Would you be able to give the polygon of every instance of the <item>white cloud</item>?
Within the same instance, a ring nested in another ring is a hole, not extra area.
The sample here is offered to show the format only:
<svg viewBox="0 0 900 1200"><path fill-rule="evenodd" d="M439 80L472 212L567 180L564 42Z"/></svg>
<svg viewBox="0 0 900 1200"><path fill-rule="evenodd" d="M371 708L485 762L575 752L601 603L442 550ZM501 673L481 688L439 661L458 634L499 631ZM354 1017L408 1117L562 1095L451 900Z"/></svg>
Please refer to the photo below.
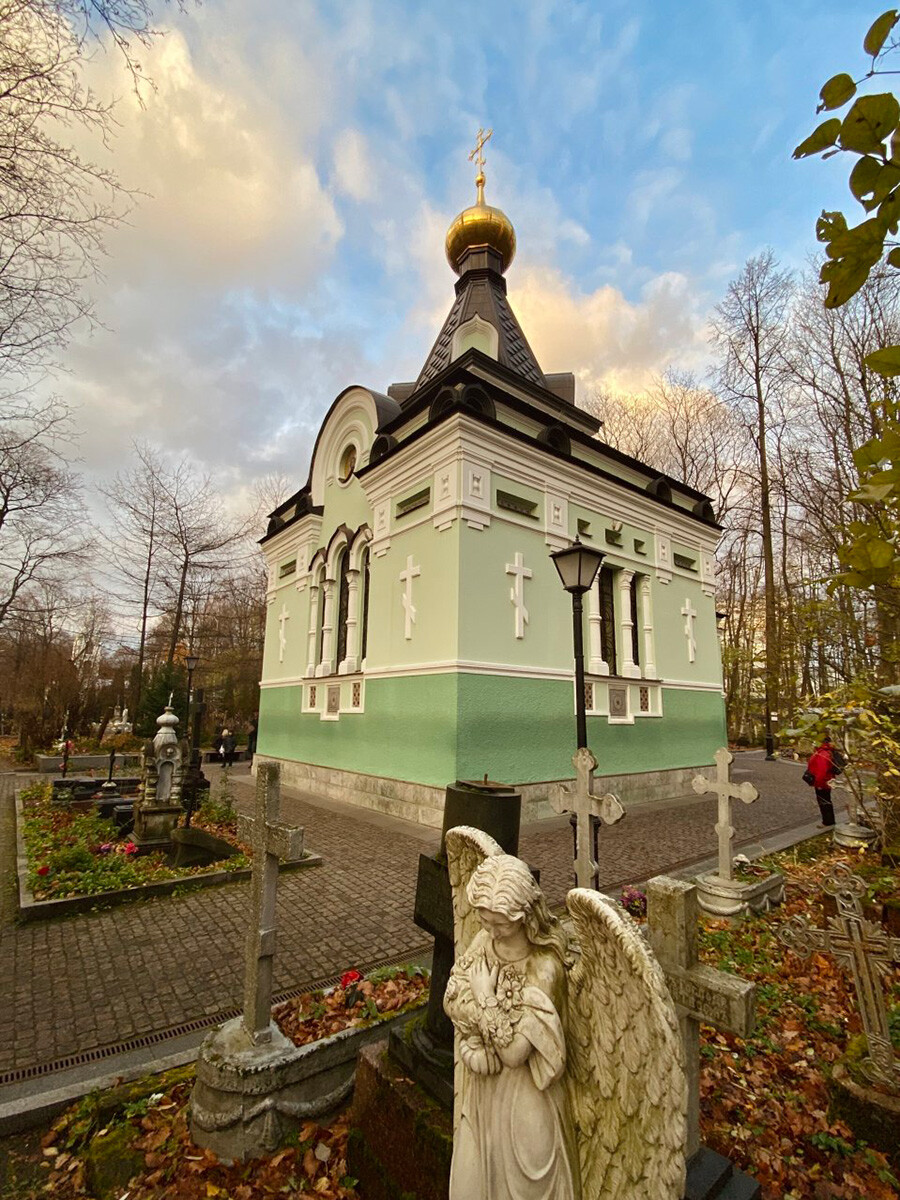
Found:
<svg viewBox="0 0 900 1200"><path fill-rule="evenodd" d="M370 156L366 139L358 129L345 129L336 137L334 149L334 170L335 184L340 191L357 201L367 201L372 199L378 194L376 170Z"/></svg>

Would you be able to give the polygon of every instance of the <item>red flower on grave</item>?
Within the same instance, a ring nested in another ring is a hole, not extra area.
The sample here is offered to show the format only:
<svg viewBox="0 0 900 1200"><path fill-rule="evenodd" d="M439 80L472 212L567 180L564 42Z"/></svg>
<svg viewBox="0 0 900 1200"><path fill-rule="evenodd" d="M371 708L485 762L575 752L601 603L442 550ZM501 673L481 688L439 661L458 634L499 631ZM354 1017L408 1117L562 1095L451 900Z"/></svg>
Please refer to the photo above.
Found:
<svg viewBox="0 0 900 1200"><path fill-rule="evenodd" d="M50 869L48 865L42 865L36 871L37 875L41 876L45 876L49 873Z"/></svg>
<svg viewBox="0 0 900 1200"><path fill-rule="evenodd" d="M354 984L362 980L362 976L359 971L352 969L347 971L341 976L340 983L340 987L345 990Z"/></svg>
<svg viewBox="0 0 900 1200"><path fill-rule="evenodd" d="M123 853L127 855L132 855L137 854L138 850L137 845L130 841L124 845L123 849Z"/></svg>

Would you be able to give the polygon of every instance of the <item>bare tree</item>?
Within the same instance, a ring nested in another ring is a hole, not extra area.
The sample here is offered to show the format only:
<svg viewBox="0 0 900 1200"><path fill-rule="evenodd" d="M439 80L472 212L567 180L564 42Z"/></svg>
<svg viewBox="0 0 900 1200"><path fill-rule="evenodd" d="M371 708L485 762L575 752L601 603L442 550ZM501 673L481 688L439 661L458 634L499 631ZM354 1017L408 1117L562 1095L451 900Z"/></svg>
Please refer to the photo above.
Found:
<svg viewBox="0 0 900 1200"><path fill-rule="evenodd" d="M758 496L763 552L763 579L765 594L765 689L766 751L770 756L775 748L771 716L778 694L780 667L772 504L773 494L770 470L770 440L773 426L782 420L782 403L788 379L786 364L789 334L788 319L793 290L791 273L779 271L773 252L768 251L748 261L739 276L730 284L713 320L713 343L721 355L719 386L722 394L745 419L753 437L758 469Z"/></svg>
<svg viewBox="0 0 900 1200"><path fill-rule="evenodd" d="M84 516L77 479L59 453L59 439L67 434L68 412L60 402L51 400L40 406L23 403L12 405L0 420L0 626L24 600L31 586L50 576L64 563L69 571L78 564L89 544L83 530Z"/></svg>

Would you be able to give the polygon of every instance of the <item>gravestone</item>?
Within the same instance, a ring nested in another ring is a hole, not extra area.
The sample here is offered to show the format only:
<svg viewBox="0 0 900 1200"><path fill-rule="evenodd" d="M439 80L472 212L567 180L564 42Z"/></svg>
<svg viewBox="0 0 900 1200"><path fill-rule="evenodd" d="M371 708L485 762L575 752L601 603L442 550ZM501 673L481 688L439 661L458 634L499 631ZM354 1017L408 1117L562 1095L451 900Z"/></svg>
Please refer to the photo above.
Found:
<svg viewBox="0 0 900 1200"><path fill-rule="evenodd" d="M838 914L828 918L826 930L811 927L801 916L792 917L779 931L779 939L800 957L807 958L815 951L830 953L846 969L850 970L868 1046L864 1069L872 1080L900 1094L900 1064L892 1044L882 978L888 974L892 964L900 963L900 938L890 936L882 926L863 917L862 901L866 894L866 882L852 874L848 866L839 862L834 867L824 885L826 892L836 898Z"/></svg>
<svg viewBox="0 0 900 1200"><path fill-rule="evenodd" d="M142 782L140 794L134 804L134 822L133 839L140 853L171 850L171 833L178 821L182 811L181 801L183 778L188 762L188 744L185 738L179 739L176 731L179 721L170 703L157 719L158 731L153 740L145 743L142 758Z"/></svg>
<svg viewBox="0 0 900 1200"><path fill-rule="evenodd" d="M784 877L776 873L747 880L735 878L732 866L734 830L732 823L732 800L739 799L745 804L755 803L759 796L757 789L749 780L737 785L730 780L730 767L734 760L727 748L721 748L715 753L716 777L714 782L699 774L692 781L693 790L700 796L713 792L718 796L718 814L715 828L718 838L718 867L716 872L702 874L696 878L700 908L722 918L739 919L751 912L760 913L781 902L784 894Z"/></svg>
<svg viewBox="0 0 900 1200"><path fill-rule="evenodd" d="M174 867L185 867L210 865L235 856L240 852L228 842L204 830L186 826L173 829L170 836L174 849Z"/></svg>
<svg viewBox="0 0 900 1200"><path fill-rule="evenodd" d="M509 854L517 853L521 812L521 796L508 786L483 780L460 782L446 788L441 845L436 855L420 855L414 914L415 923L435 938L428 1006L424 1017L414 1019L402 1033L391 1033L390 1052L400 1061L408 1074L445 1108L451 1108L453 1097L453 1028L443 1009L443 995L454 959L452 902L446 855L446 832L457 825L465 824L487 831Z"/></svg>
<svg viewBox="0 0 900 1200"><path fill-rule="evenodd" d="M625 812L618 798L613 793L595 794L593 788L593 774L598 764L592 752L586 747L580 747L572 758L576 781L553 785L547 792L551 806L557 813L571 812L574 818L576 851L575 858L575 875L577 886L597 889L600 869L593 853L594 839L599 822L614 824L624 818Z"/></svg>
<svg viewBox="0 0 900 1200"><path fill-rule="evenodd" d="M728 1196L737 1200L750 1200L759 1195L759 1185L735 1169L729 1160L701 1145L699 1128L700 1024L706 1023L746 1038L753 1032L756 985L699 963L697 944L698 920L698 898L696 885L660 875L647 884L648 914L647 932L650 944L664 973L668 989L675 1003L684 1050L684 1062L688 1088L687 1133L686 1155L688 1175L686 1193L688 1200L703 1200L717 1195L729 1180Z"/></svg>
<svg viewBox="0 0 900 1200"><path fill-rule="evenodd" d="M225 1023L204 1040L197 1062L197 1077L191 1100L191 1134L197 1144L213 1151L222 1161L242 1161L273 1152L288 1136L306 1110L302 1084L291 1074L297 1060L297 1048L278 1028L271 1016L274 959L276 946L275 907L279 860L299 859L303 852L304 830L279 823L280 765L267 761L258 768L255 817L239 816L239 837L253 846L249 923L246 945L243 1015Z"/></svg>

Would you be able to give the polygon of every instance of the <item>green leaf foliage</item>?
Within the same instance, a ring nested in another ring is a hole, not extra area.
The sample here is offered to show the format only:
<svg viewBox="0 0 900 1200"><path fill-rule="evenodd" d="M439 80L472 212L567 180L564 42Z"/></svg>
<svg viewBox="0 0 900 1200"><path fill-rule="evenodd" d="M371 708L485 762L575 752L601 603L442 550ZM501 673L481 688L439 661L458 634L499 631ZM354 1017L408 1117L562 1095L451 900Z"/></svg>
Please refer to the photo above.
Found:
<svg viewBox="0 0 900 1200"><path fill-rule="evenodd" d="M835 145L841 132L842 124L840 118L830 118L819 125L812 134L797 146L793 153L793 157L797 159L819 153L824 150Z"/></svg>
<svg viewBox="0 0 900 1200"><path fill-rule="evenodd" d="M884 155L884 139L895 130L900 120L900 104L890 92L859 97L841 124L840 141L842 148L864 154L874 153Z"/></svg>
<svg viewBox="0 0 900 1200"><path fill-rule="evenodd" d="M856 92L856 85L850 74L841 73L834 76L825 83L820 92L822 107L827 110L839 108L849 100Z"/></svg>
<svg viewBox="0 0 900 1200"><path fill-rule="evenodd" d="M895 345L870 353L864 360L867 367L879 374L889 377L900 375L900 346ZM870 441L867 446L873 445Z"/></svg>
<svg viewBox="0 0 900 1200"><path fill-rule="evenodd" d="M857 200L869 211L881 203L900 182L900 167L892 163L884 163L872 156L866 155L858 161L850 175L850 188Z"/></svg>
<svg viewBox="0 0 900 1200"><path fill-rule="evenodd" d="M835 145L841 132L842 124L840 118L830 118L819 125L812 134L797 146L793 153L793 157L797 159L819 153L824 150Z"/></svg>
<svg viewBox="0 0 900 1200"><path fill-rule="evenodd" d="M870 271L883 254L887 228L881 216L872 218L849 230L841 214L823 214L816 228L819 240L825 242L828 260L820 269L820 281L829 285L825 303L828 308L839 307L860 289L866 281Z"/></svg>
<svg viewBox="0 0 900 1200"><path fill-rule="evenodd" d="M876 19L870 27L864 39L863 46L864 52L874 58L882 51L885 41L897 22L898 10L888 10Z"/></svg>

